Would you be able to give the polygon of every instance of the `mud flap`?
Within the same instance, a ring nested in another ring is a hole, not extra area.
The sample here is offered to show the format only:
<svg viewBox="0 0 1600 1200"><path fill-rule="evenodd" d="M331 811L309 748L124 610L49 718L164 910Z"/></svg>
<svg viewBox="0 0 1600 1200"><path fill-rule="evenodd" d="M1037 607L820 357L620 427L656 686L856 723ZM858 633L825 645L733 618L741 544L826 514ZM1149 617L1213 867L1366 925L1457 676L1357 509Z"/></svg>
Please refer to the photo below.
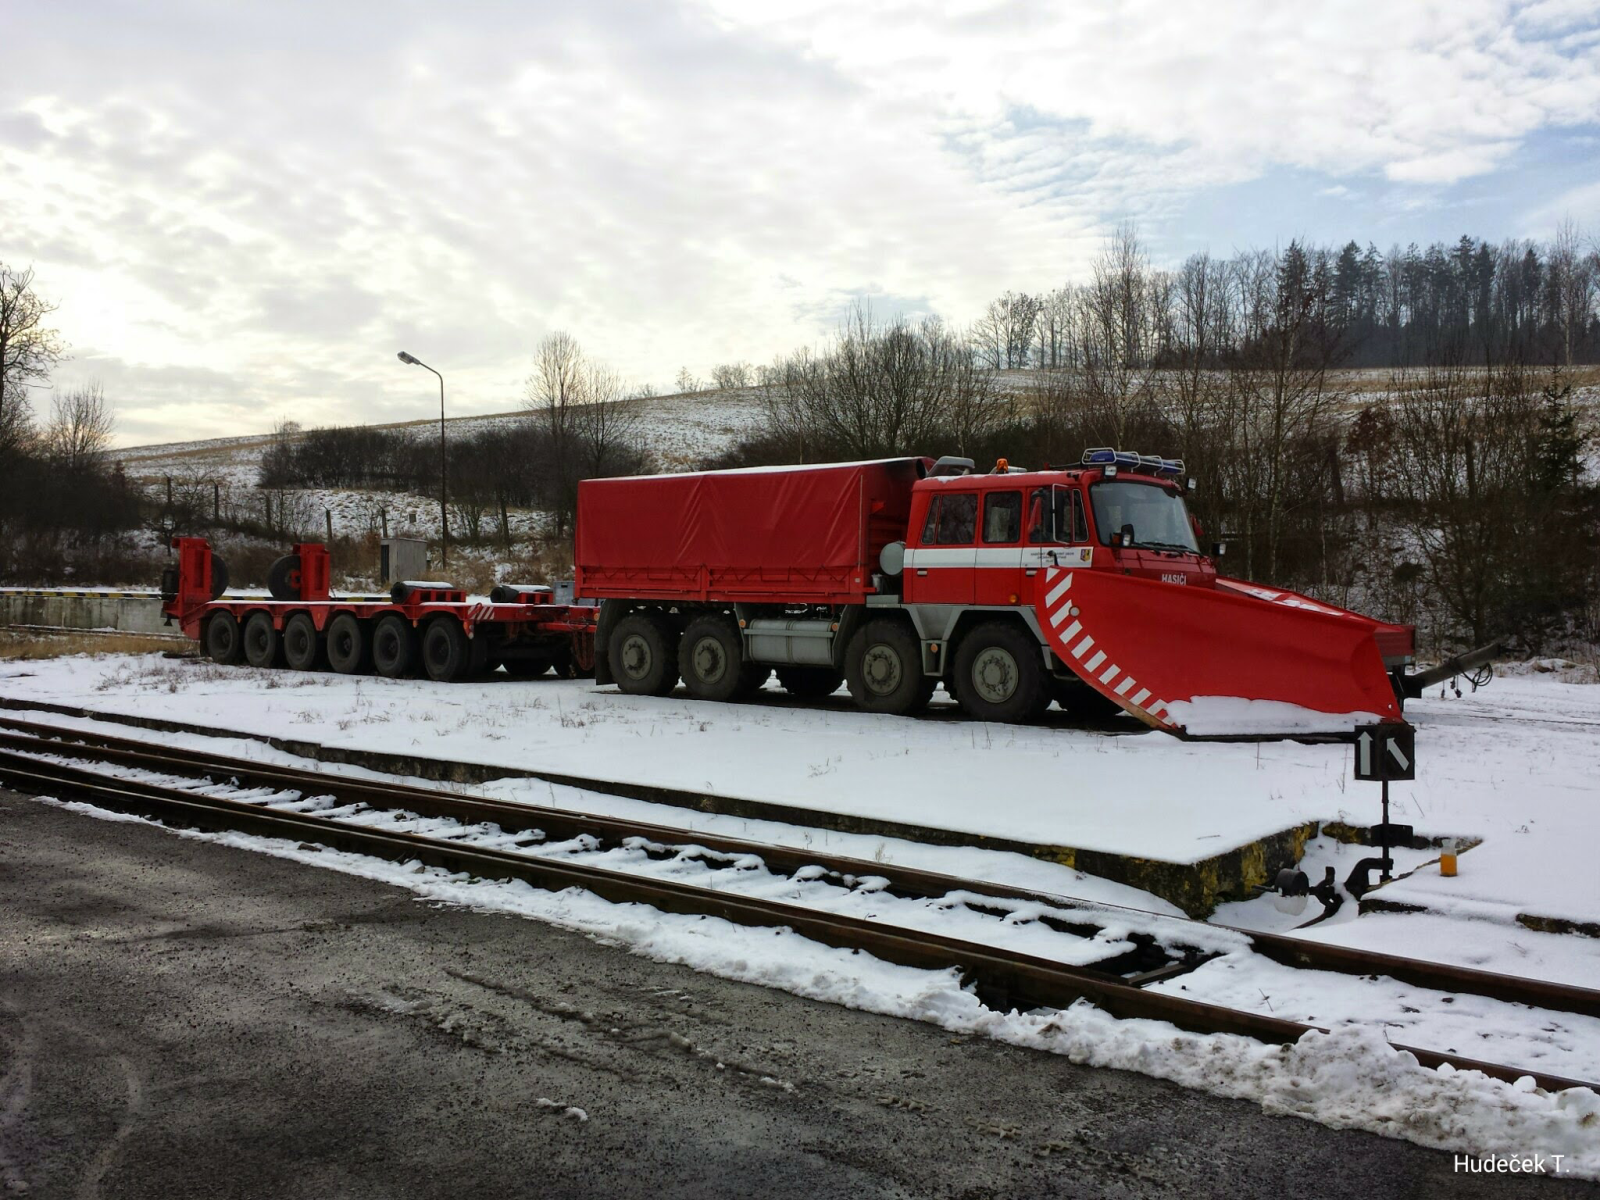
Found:
<svg viewBox="0 0 1600 1200"><path fill-rule="evenodd" d="M1276 602L1240 588L1192 588L1104 571L1048 568L1036 607L1040 624L1055 655L1090 686L1148 725L1185 737L1239 737L1350 732L1356 725L1382 721L1403 722L1374 634L1375 622L1325 606Z"/></svg>

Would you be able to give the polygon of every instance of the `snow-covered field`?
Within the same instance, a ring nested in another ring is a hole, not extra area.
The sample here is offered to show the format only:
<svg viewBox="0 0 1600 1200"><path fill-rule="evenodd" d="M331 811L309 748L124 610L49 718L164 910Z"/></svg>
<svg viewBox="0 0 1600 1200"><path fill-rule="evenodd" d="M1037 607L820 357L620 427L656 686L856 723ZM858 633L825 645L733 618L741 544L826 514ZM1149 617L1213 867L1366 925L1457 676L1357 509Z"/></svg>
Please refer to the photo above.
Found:
<svg viewBox="0 0 1600 1200"><path fill-rule="evenodd" d="M1186 744L1152 733L985 726L938 714L917 721L855 713L843 701L796 708L775 691L744 707L621 696L583 681L495 681L446 687L420 682L228 669L151 657L76 658L0 666L0 695L402 753L671 785L963 831L1188 862L1304 820L1376 821L1377 788L1351 783L1348 746ZM1184 1034L1153 1022L1118 1022L1082 1005L1064 1013L1002 1014L986 1010L950 976L876 964L802 942L603 902L582 893L546 894L519 884L487 884L230 836L225 840L398 882L427 897L524 913L625 944L635 951L873 1011L895 1013L1257 1100L1268 1108L1472 1153L1532 1150L1573 1155L1565 1165L1600 1175L1600 1100L1588 1091L1551 1096L1472 1075L1424 1071L1383 1044L1389 1040L1588 1078L1600 1063L1600 1024L1463 998L1459 1005L1388 981L1312 975L1229 954L1165 987L1330 1028L1285 1051L1241 1039ZM1452 880L1439 877L1426 852L1402 853L1399 867L1417 871L1383 892L1429 911L1358 916L1352 903L1302 936L1600 988L1600 939L1536 932L1517 924L1517 914L1600 921L1600 688L1523 675L1458 700L1433 696L1415 703L1420 780L1393 788L1394 817L1424 834L1481 838ZM715 817L508 777L481 790L528 804L627 813L669 824L907 864L1171 914L1157 898L1046 861L973 848L937 847L793 824ZM1366 850L1319 837L1307 850L1310 874L1330 862L1341 878ZM1268 928L1292 923L1263 899L1220 909L1215 920ZM191 738L221 753L288 760L259 742Z"/></svg>

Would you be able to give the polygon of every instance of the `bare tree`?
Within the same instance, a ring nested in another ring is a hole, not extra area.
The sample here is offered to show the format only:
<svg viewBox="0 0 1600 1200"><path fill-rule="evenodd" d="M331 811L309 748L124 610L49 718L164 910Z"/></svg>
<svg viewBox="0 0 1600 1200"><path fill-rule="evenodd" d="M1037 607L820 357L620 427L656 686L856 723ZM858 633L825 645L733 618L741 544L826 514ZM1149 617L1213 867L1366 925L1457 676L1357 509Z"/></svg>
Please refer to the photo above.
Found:
<svg viewBox="0 0 1600 1200"><path fill-rule="evenodd" d="M564 445L569 415L573 407L581 401L584 367L582 350L576 340L564 332L559 331L545 336L536 350L534 370L527 380L524 407L541 417L559 454Z"/></svg>
<svg viewBox="0 0 1600 1200"><path fill-rule="evenodd" d="M0 262L0 455L6 454L24 444L31 434L31 407L25 390L30 382L47 379L51 369L64 354L64 346L57 332L44 324L56 307L43 300L33 288L34 273L31 268L17 270Z"/></svg>
<svg viewBox="0 0 1600 1200"><path fill-rule="evenodd" d="M55 397L52 402L52 415L44 437L46 451L60 469L70 472L83 472L99 467L109 445L114 425L112 406L104 396L101 386L97 381Z"/></svg>
<svg viewBox="0 0 1600 1200"><path fill-rule="evenodd" d="M1099 435L1111 444L1120 445L1136 409L1151 402L1155 374L1156 314L1151 303L1148 261L1133 225L1125 224L1117 228L1094 264L1092 282L1079 296L1078 335L1085 397L1094 415Z"/></svg>
<svg viewBox="0 0 1600 1200"><path fill-rule="evenodd" d="M679 393L698 392L701 388L701 383L686 366L681 368L676 377L675 384Z"/></svg>
<svg viewBox="0 0 1600 1200"><path fill-rule="evenodd" d="M1547 259L1551 311L1561 343L1563 364L1572 367L1574 339L1583 337L1590 315L1595 285L1593 259L1582 251L1582 235L1574 222L1568 217L1558 225Z"/></svg>
<svg viewBox="0 0 1600 1200"><path fill-rule="evenodd" d="M752 373L750 365L744 362L717 365L712 371L712 383L715 388L721 390L744 388L749 386Z"/></svg>

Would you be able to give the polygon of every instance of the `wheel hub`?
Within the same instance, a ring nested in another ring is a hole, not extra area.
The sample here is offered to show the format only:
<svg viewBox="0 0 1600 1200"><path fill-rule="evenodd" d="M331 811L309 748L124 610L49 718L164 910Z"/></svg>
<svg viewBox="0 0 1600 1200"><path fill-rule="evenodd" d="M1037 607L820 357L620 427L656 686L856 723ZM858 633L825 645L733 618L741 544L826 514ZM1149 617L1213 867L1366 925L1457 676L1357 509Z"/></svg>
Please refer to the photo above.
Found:
<svg viewBox="0 0 1600 1200"><path fill-rule="evenodd" d="M898 688L902 674L902 667L898 655L885 645L879 644L868 648L863 658L863 678L868 688L877 695L888 695Z"/></svg>
<svg viewBox="0 0 1600 1200"><path fill-rule="evenodd" d="M700 681L707 684L714 684L722 678L727 669L727 657L719 640L711 636L706 636L698 640L693 647L691 662L694 672Z"/></svg>
<svg viewBox="0 0 1600 1200"><path fill-rule="evenodd" d="M1015 692L1018 684L1018 669L1014 658L1009 652L998 647L990 647L979 653L974 660L971 672L974 689L984 701L994 704L1001 704L1010 699Z"/></svg>
<svg viewBox="0 0 1600 1200"><path fill-rule="evenodd" d="M649 672L652 659L650 646L645 638L637 634L627 636L622 645L622 668L631 680L641 678Z"/></svg>

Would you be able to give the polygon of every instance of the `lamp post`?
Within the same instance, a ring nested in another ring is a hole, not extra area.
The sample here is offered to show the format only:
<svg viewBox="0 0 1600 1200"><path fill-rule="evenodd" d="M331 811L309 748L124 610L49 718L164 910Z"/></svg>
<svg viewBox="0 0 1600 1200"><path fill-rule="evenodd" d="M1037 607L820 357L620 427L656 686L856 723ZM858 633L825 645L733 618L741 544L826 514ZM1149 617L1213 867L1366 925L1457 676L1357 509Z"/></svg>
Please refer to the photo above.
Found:
<svg viewBox="0 0 1600 1200"><path fill-rule="evenodd" d="M441 558L443 567L448 565L448 520L446 503L447 487L447 466L445 433L444 388L442 376L438 372L407 352L401 350L397 355L401 362L410 365L417 365L434 374L439 381L440 393L440 438L441 484L440 502L441 508Z"/></svg>

